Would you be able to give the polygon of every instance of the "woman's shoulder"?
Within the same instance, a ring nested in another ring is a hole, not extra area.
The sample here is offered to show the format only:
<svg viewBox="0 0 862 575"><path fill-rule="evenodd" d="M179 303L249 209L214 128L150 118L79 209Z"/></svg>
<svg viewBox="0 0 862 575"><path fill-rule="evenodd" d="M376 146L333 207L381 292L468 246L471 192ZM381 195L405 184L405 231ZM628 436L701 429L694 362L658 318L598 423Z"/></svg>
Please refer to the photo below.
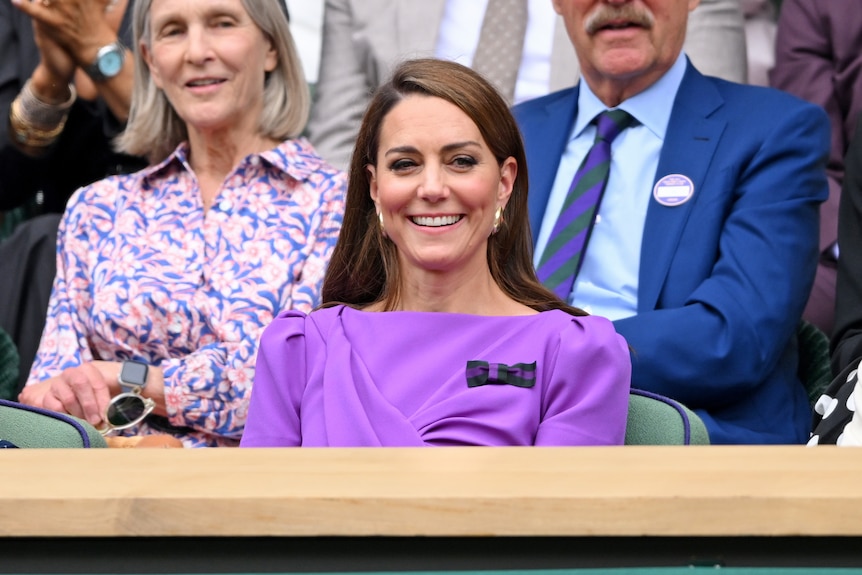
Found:
<svg viewBox="0 0 862 575"><path fill-rule="evenodd" d="M280 335L304 334L311 329L320 332L328 331L328 327L334 322L347 306L340 305L315 309L309 313L294 309L283 310L275 317L268 327L268 331L278 331Z"/></svg>
<svg viewBox="0 0 862 575"><path fill-rule="evenodd" d="M77 189L72 195L67 204L66 215L82 212L88 213L87 219L96 219L105 218L113 220L120 198L134 190L138 189L141 176L141 171L136 173L110 176Z"/></svg>
<svg viewBox="0 0 862 575"><path fill-rule="evenodd" d="M535 323L536 329L543 329L553 334L558 334L561 348L571 349L576 348L595 348L608 347L613 350L628 348L623 336L618 334L612 321L602 316L589 315L579 316L572 315L562 310L550 310L539 313L540 321Z"/></svg>

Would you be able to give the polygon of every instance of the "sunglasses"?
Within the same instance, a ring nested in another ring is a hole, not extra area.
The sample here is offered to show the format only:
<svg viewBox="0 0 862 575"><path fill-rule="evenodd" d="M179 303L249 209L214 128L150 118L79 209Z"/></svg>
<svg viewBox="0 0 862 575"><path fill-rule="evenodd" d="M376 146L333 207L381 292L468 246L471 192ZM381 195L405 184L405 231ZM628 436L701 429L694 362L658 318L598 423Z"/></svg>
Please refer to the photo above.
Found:
<svg viewBox="0 0 862 575"><path fill-rule="evenodd" d="M99 430L102 435L106 435L114 431L123 430L135 426L145 419L155 409L155 403L152 399L146 398L135 392L125 392L112 398L106 410L105 425Z"/></svg>

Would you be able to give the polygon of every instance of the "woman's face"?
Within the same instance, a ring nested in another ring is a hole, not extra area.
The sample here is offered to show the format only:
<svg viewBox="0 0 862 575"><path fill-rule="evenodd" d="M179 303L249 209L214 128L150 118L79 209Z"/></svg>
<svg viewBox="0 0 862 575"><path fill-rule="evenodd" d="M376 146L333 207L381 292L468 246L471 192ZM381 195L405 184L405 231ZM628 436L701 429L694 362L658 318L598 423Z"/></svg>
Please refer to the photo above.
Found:
<svg viewBox="0 0 862 575"><path fill-rule="evenodd" d="M275 48L246 12L240 0L153 0L150 10L151 44L141 46L155 84L163 91L173 107L189 128L203 133L223 130L256 133L263 102L265 73L274 70L278 62Z"/></svg>
<svg viewBox="0 0 862 575"><path fill-rule="evenodd" d="M482 266L487 269L486 247L493 228L496 209L504 208L510 195L517 170L516 161L510 157L499 165L474 122L458 107L440 98L420 95L410 95L394 106L385 118L381 130L376 166L369 166L371 196L383 218L385 232L397 247L402 271L450 272Z"/></svg>

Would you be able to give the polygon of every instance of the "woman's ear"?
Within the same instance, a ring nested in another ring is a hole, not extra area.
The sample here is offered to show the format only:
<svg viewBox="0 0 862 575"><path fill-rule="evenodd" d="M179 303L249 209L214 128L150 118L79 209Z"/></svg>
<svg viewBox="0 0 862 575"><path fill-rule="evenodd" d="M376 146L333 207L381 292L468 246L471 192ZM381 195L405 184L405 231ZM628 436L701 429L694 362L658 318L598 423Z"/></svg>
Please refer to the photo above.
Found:
<svg viewBox="0 0 862 575"><path fill-rule="evenodd" d="M269 47L267 51L264 68L266 72L270 72L274 71L277 67L279 59L279 56L274 43L271 39L268 39Z"/></svg>
<svg viewBox="0 0 862 575"><path fill-rule="evenodd" d="M370 165L366 165L366 170L369 183L370 194L371 198L377 206L378 202L378 191L376 177L376 170L375 166L368 164Z"/></svg>
<svg viewBox="0 0 862 575"><path fill-rule="evenodd" d="M505 207L512 193L517 174L517 161L512 157L508 157L502 164L500 168L500 180L497 198L499 207Z"/></svg>

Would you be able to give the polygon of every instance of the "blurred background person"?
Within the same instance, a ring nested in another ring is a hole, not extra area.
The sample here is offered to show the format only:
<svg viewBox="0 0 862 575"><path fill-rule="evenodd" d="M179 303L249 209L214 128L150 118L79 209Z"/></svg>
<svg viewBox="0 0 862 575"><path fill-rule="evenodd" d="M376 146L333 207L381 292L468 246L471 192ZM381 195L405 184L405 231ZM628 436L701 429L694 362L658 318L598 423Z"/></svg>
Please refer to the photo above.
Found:
<svg viewBox="0 0 862 575"><path fill-rule="evenodd" d="M819 260L816 279L803 316L829 335L833 334L834 324L836 281L836 261L839 257L838 216L847 150L856 128L857 119L862 109L862 15L861 4L848 11L848 4L842 0L783 0L778 25L776 44L776 61L770 77L772 86L796 95L822 107L828 113L831 129L831 142L827 173L829 184L829 198L820 208Z"/></svg>
<svg viewBox="0 0 862 575"><path fill-rule="evenodd" d="M848 445L862 445L862 387L858 373L862 352L862 116L859 116L854 136L849 145L845 161L846 171L843 178L838 221L838 241L842 248L837 264L837 284L835 318L835 331L831 340L833 380L815 404L809 445L827 444Z"/></svg>

